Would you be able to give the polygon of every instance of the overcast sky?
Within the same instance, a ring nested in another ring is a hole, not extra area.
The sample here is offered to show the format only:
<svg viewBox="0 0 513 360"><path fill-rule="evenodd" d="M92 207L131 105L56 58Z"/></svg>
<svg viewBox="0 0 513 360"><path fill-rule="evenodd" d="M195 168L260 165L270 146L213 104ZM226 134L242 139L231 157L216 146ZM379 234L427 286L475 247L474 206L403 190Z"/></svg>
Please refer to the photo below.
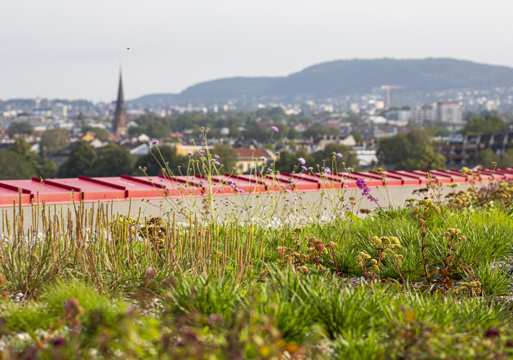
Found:
<svg viewBox="0 0 513 360"><path fill-rule="evenodd" d="M122 62L126 98L131 99L145 94L178 92L198 82L232 76L280 76L292 73L314 64L339 59L392 57L400 58L451 57L486 63L513 66L513 49L511 45L513 4L512 0L296 0L5 0L1 6L0 35L0 99L42 97L110 101L115 99L120 58Z"/></svg>

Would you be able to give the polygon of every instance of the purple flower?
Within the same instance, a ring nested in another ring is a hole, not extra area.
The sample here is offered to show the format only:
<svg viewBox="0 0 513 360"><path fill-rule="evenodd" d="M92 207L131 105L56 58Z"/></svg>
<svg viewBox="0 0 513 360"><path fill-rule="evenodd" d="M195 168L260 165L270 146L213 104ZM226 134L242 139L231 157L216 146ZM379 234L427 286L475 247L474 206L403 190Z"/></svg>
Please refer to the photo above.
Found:
<svg viewBox="0 0 513 360"><path fill-rule="evenodd" d="M206 151L202 149L198 151L201 153L204 153Z"/></svg>
<svg viewBox="0 0 513 360"><path fill-rule="evenodd" d="M322 159L322 162L326 162L326 160L324 159Z"/></svg>
<svg viewBox="0 0 513 360"><path fill-rule="evenodd" d="M149 205L154 205L154 202L152 201L148 202L151 204Z"/></svg>
<svg viewBox="0 0 513 360"><path fill-rule="evenodd" d="M219 192L221 192L223 191L219 188L217 188L218 193Z"/></svg>
<svg viewBox="0 0 513 360"><path fill-rule="evenodd" d="M276 126L273 126L270 128L276 132L279 132L278 128Z"/></svg>
<svg viewBox="0 0 513 360"><path fill-rule="evenodd" d="M343 185L343 187L347 189L348 187L349 189L348 185Z"/></svg>
<svg viewBox="0 0 513 360"><path fill-rule="evenodd" d="M350 167L345 168L349 171L351 171L353 169Z"/></svg>
<svg viewBox="0 0 513 360"><path fill-rule="evenodd" d="M296 197L294 197L294 200L297 201L299 199Z"/></svg>
<svg viewBox="0 0 513 360"><path fill-rule="evenodd" d="M193 152L189 151L187 153L188 156L193 156L194 155Z"/></svg>
<svg viewBox="0 0 513 360"><path fill-rule="evenodd" d="M214 159L210 159L210 162L214 162L216 160Z"/></svg>
<svg viewBox="0 0 513 360"><path fill-rule="evenodd" d="M263 157L261 157L258 159L264 162L268 161L267 160L266 158L262 156Z"/></svg>
<svg viewBox="0 0 513 360"><path fill-rule="evenodd" d="M283 190L288 193L292 193L292 191L288 189Z"/></svg>
<svg viewBox="0 0 513 360"><path fill-rule="evenodd" d="M344 156L340 153L338 153L337 152L336 157L342 158Z"/></svg>
<svg viewBox="0 0 513 360"><path fill-rule="evenodd" d="M241 189L238 189L239 193L245 194L245 191Z"/></svg>
<svg viewBox="0 0 513 360"><path fill-rule="evenodd" d="M159 144L159 140L154 140L151 142L152 146L155 146Z"/></svg>
<svg viewBox="0 0 513 360"><path fill-rule="evenodd" d="M331 169L329 167L325 167L324 172L329 174L330 172L331 174Z"/></svg>
<svg viewBox="0 0 513 360"><path fill-rule="evenodd" d="M214 164L218 166L222 165L217 161L215 161Z"/></svg>
<svg viewBox="0 0 513 360"><path fill-rule="evenodd" d="M306 161L304 158L298 158L297 160L303 165L305 165Z"/></svg>
<svg viewBox="0 0 513 360"><path fill-rule="evenodd" d="M329 196L325 195L325 198L328 199L328 197Z"/></svg>
<svg viewBox="0 0 513 360"><path fill-rule="evenodd" d="M164 180L165 179L160 179L160 182L163 182Z"/></svg>
<svg viewBox="0 0 513 360"><path fill-rule="evenodd" d="M221 157L218 155L214 155L215 158L219 159Z"/></svg>
<svg viewBox="0 0 513 360"><path fill-rule="evenodd" d="M227 200L224 202L227 204L229 204L229 201Z"/></svg>
<svg viewBox="0 0 513 360"><path fill-rule="evenodd" d="M302 169L306 171L308 170L305 166L301 166Z"/></svg>
<svg viewBox="0 0 513 360"><path fill-rule="evenodd" d="M288 198L286 198L285 201L290 201L290 199Z"/></svg>
<svg viewBox="0 0 513 360"><path fill-rule="evenodd" d="M309 167L308 170L313 170L313 167Z"/></svg>

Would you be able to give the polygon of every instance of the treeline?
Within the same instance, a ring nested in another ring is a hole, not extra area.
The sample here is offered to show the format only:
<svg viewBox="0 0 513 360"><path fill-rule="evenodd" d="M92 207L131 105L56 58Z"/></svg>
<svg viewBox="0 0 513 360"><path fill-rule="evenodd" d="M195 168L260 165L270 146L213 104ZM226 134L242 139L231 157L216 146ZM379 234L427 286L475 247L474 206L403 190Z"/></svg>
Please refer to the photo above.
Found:
<svg viewBox="0 0 513 360"><path fill-rule="evenodd" d="M315 137L325 135L340 135L340 130L320 125L311 126L303 132L299 132L293 127L287 124L299 124L312 125L312 119L301 115L287 115L281 107L271 109L260 109L255 112L243 112L223 114L209 113L192 113L182 114L172 118L149 115L140 116L135 121L138 125L129 128L129 134L134 135L145 134L153 138L162 138L163 134L168 134L172 132L179 132L190 131L190 136L200 136L203 132L202 128L208 129L208 138L221 138L226 137L252 139L263 143L267 142L272 134L274 140L286 139L297 139ZM280 132L274 133L271 126L276 126ZM222 134L221 129L228 129L228 134ZM351 119L355 121L360 119L357 115L353 114L358 119ZM360 134L353 134L360 138Z"/></svg>
<svg viewBox="0 0 513 360"><path fill-rule="evenodd" d="M0 150L0 180L15 179L29 179L33 177L52 178L74 178L80 175L95 177L119 176L120 174L140 176L146 175L155 176L161 173L163 168L177 175L186 174L188 167L194 166L191 160L198 161L198 153L191 156L178 155L175 147L166 145L154 147L149 154L139 157L131 154L129 149L111 142L98 151L85 141L79 141L74 144L69 156L59 168L47 157L42 157L37 161L38 156L35 152L30 150L30 145L20 136L9 150ZM327 167L332 171L342 171L347 167L359 170L358 161L355 153L352 149L342 145L330 144L323 150L310 155L300 147L296 153L283 149L274 165L275 169L281 172L303 171L302 167L318 172ZM212 155L219 155L219 161L222 165L220 173L237 173L238 153L227 144L216 144L210 151ZM270 167L272 159L266 159ZM196 164L196 173L198 168Z"/></svg>
<svg viewBox="0 0 513 360"><path fill-rule="evenodd" d="M409 133L400 133L394 136L380 139L378 143L377 156L380 165L393 166L395 170L443 169L445 169L446 160L444 156L437 152L432 142L433 133L428 130L413 127Z"/></svg>

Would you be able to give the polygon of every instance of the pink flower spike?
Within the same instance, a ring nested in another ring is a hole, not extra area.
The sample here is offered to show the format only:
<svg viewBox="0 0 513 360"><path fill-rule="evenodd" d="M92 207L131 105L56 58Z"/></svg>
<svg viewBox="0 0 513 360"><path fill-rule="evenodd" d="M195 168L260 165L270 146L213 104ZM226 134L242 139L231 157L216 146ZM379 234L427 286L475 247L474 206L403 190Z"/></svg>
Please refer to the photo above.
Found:
<svg viewBox="0 0 513 360"><path fill-rule="evenodd" d="M276 132L279 132L278 128L276 126L273 126L270 128Z"/></svg>

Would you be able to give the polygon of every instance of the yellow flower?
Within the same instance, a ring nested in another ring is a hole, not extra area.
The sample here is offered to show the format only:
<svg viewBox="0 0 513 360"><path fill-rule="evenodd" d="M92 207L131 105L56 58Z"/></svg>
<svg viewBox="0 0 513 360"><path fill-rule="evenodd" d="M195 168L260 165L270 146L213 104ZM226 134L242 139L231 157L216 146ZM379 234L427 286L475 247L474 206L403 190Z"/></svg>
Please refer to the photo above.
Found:
<svg viewBox="0 0 513 360"><path fill-rule="evenodd" d="M378 247L378 246L382 245L382 240L377 236L373 236L375 237L372 237L370 241L371 245Z"/></svg>

